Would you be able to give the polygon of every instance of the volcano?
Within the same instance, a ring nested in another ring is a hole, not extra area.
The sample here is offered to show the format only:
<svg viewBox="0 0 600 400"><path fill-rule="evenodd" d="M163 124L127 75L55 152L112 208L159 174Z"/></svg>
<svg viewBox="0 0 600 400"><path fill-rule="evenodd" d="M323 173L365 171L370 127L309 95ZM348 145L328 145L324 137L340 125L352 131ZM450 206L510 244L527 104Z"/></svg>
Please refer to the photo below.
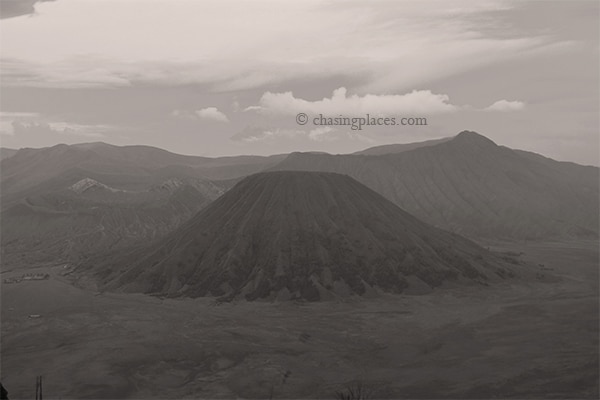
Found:
<svg viewBox="0 0 600 400"><path fill-rule="evenodd" d="M255 174L246 178L171 234L149 247L96 264L95 270L102 289L188 297L215 296L225 299L244 298L248 300L264 299L269 300L301 299L313 301L339 296L363 295L381 292L401 293L409 289L431 290L447 281L485 283L514 274L500 258L461 236L438 229L420 221L374 191L345 175L320 172L279 171Z"/></svg>
<svg viewBox="0 0 600 400"><path fill-rule="evenodd" d="M537 154L500 146L484 136L472 131L464 131L452 138L402 145L389 145L368 149L357 155L340 155L301 153L293 153L271 170L286 170L328 172L347 174L386 197L400 207L425 222L470 238L504 239L546 240L553 238L575 238L598 239L599 213L598 215L600 168L547 159Z"/></svg>

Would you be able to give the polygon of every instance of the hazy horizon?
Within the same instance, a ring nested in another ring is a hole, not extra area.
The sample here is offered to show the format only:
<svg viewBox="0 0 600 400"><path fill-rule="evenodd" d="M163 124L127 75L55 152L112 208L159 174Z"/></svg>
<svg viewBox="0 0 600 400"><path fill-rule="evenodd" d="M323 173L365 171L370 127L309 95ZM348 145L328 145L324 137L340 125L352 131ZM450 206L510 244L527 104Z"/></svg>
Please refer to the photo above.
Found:
<svg viewBox="0 0 600 400"><path fill-rule="evenodd" d="M297 151L292 151L285 153L259 154L245 153L229 154L225 154L210 156L205 156L191 152L176 152L160 147L143 144L115 144L102 141L96 141L92 142L81 142L68 144L64 143L57 143L53 145L38 147L31 147L13 148L0 146L0 148L15 151L22 149L37 149L48 148L60 145L77 145L104 144L122 147L133 146L146 146L161 149L176 154L188 156L194 156L210 158L216 158L239 157L246 156L255 157L266 157L280 155L290 154ZM396 145L420 143L422 141L410 141L412 142L398 143L394 143L379 145L368 146L362 149L345 153L339 153L319 151L300 151L307 153L323 153L335 155L344 155L353 154L370 148L389 145L391 146ZM562 162L572 162L584 166L591 166L598 167L598 165L584 164L568 160L563 160L555 159L544 154L535 151L513 148L513 150L521 150L530 152ZM451 138L455 137L458 133L454 135L428 139L427 141L431 140ZM495 143L500 146L504 145L500 143Z"/></svg>

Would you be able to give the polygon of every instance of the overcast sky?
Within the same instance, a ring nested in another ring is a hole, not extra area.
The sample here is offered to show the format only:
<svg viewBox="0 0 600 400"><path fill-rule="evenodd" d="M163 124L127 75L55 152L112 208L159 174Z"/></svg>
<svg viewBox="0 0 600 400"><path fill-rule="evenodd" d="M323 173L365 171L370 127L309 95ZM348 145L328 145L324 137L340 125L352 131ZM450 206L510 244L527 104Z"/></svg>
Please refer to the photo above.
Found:
<svg viewBox="0 0 600 400"><path fill-rule="evenodd" d="M1 72L0 137L2 147L42 147L56 144L100 141L116 144L146 144L185 154L212 156L243 154L272 154L296 151L319 151L346 153L381 144L412 142L454 135L463 130L474 130L503 145L534 151L556 159L599 165L599 1L588 1L310 1L80 0L33 1L29 0L1 0ZM392 126L352 130L348 127L299 126L294 117L301 111L309 115L350 116L427 117L428 126Z"/></svg>

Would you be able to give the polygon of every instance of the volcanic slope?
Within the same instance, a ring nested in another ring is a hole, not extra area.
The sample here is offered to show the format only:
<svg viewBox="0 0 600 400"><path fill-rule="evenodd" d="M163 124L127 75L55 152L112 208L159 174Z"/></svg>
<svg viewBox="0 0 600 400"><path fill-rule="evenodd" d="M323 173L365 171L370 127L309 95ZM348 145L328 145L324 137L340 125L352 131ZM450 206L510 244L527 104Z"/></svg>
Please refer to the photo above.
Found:
<svg viewBox="0 0 600 400"><path fill-rule="evenodd" d="M474 132L464 131L450 140L429 142L424 145L412 144L413 149L385 155L340 155L293 153L271 170L289 170L335 172L349 175L381 194L411 214L428 223L472 238L509 239L539 239L559 237L598 238L599 213L598 215L600 170L596 167L552 160L536 154L500 146L487 138Z"/></svg>
<svg viewBox="0 0 600 400"><path fill-rule="evenodd" d="M317 300L339 296L373 294L380 290L399 294L407 289L429 290L447 281L484 283L514 274L500 259L467 239L438 229L421 222L375 192L348 176L331 173L281 171L255 174L244 179L174 232L150 247L122 256L92 264L101 290L120 290L172 296L218 296L226 300L235 298L281 300L292 299Z"/></svg>

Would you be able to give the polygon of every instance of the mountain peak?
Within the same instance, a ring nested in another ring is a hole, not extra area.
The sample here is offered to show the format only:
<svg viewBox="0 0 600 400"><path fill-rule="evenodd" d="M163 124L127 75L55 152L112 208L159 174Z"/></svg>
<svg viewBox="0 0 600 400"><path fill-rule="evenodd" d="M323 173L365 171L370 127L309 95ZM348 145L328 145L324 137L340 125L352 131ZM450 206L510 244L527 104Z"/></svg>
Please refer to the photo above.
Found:
<svg viewBox="0 0 600 400"><path fill-rule="evenodd" d="M456 141L464 143L471 143L483 145L490 145L497 146L497 144L488 138L476 132L472 131L464 130L454 137L453 141L457 142Z"/></svg>

